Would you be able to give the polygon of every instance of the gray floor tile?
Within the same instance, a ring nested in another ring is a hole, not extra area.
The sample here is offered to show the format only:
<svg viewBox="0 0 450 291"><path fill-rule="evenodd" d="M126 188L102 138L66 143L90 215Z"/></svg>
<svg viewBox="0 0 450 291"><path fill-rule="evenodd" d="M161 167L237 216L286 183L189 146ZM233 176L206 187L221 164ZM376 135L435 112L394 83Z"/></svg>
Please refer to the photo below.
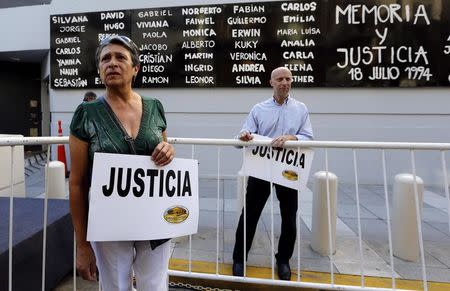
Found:
<svg viewBox="0 0 450 291"><path fill-rule="evenodd" d="M385 206L385 201L384 196L378 195L360 186L358 190L359 192L359 200L361 205L366 207L377 206ZM338 202L342 201L346 204L351 204L356 205L357 200L356 193L354 186L339 194L338 195Z"/></svg>
<svg viewBox="0 0 450 291"><path fill-rule="evenodd" d="M271 216L266 214L263 214L260 219L260 221L262 220L264 224L265 228L270 236L271 228ZM278 215L274 215L274 221L273 219L274 227L274 234L279 235L281 232L281 217ZM311 232L302 220L300 222L300 226L301 236L304 238L310 238L311 236Z"/></svg>
<svg viewBox="0 0 450 291"><path fill-rule="evenodd" d="M250 266L263 267L270 268L272 265L272 259L270 251L263 254L259 254L251 253L250 251L248 258L247 264Z"/></svg>
<svg viewBox="0 0 450 291"><path fill-rule="evenodd" d="M216 212L218 207L220 212L225 208L225 212L235 212L241 207L236 199L223 199L221 196L219 199L219 205L217 205L217 197L212 198L208 198L204 197L199 199L199 206L200 210L212 211Z"/></svg>
<svg viewBox="0 0 450 291"><path fill-rule="evenodd" d="M217 197L217 180L215 179L202 179L202 181L199 185L199 196L200 198L205 197ZM220 197L222 197L223 193L223 180L219 180L219 189Z"/></svg>
<svg viewBox="0 0 450 291"><path fill-rule="evenodd" d="M387 228L387 224L383 221L378 219L361 219L361 224L362 236L364 240L371 239L375 239L388 240ZM357 219L349 218L340 218L348 226L358 235Z"/></svg>
<svg viewBox="0 0 450 291"><path fill-rule="evenodd" d="M363 239L371 239L375 240L380 239L386 241L388 240L387 227L387 222L382 220L376 219L361 219L361 227L363 235ZM422 227L423 239L426 241L448 241L448 236L432 227L426 223L422 223ZM350 218L341 218L351 229L357 233L357 220Z"/></svg>
<svg viewBox="0 0 450 291"><path fill-rule="evenodd" d="M320 259L324 259L328 260L328 256L323 256L316 252L311 248L311 239L302 237L301 239L300 246L300 255L301 259L306 259L304 258L310 259L314 259L318 260ZM298 242L297 240L293 253L293 258L297 258L298 256ZM278 242L277 245L278 247Z"/></svg>
<svg viewBox="0 0 450 291"><path fill-rule="evenodd" d="M302 237L301 239L300 246L300 256L303 260L303 258L316 259L320 259L327 258L326 256L322 256L313 250L310 246L311 242L310 238L306 238ZM274 252L276 253L278 249L279 237L279 235L274 235ZM294 248L292 257L298 258L298 241L297 239Z"/></svg>
<svg viewBox="0 0 450 291"><path fill-rule="evenodd" d="M432 223L427 223L429 226L443 233L448 237L448 241L450 242L450 238L449 225L448 223L438 223L434 222Z"/></svg>
<svg viewBox="0 0 450 291"><path fill-rule="evenodd" d="M428 253L443 264L449 268L450 268L450 243L448 242L425 242L424 245L426 252Z"/></svg>
<svg viewBox="0 0 450 291"><path fill-rule="evenodd" d="M355 188L353 184L343 183L339 183L338 186L338 192L341 193L347 194L354 193L354 190Z"/></svg>
<svg viewBox="0 0 450 291"><path fill-rule="evenodd" d="M386 208L385 206L371 206L366 208L367 210L376 216L376 218L380 219L385 220L387 219L387 215ZM393 215L392 205L390 204L389 203L390 209L389 207L390 211L389 214L391 218Z"/></svg>
<svg viewBox="0 0 450 291"><path fill-rule="evenodd" d="M236 212L219 212L219 226L220 228L231 229L236 229L238 222L239 218ZM201 224L201 226L215 228L217 225L217 212L213 211L201 210L199 216L199 220Z"/></svg>
<svg viewBox="0 0 450 291"><path fill-rule="evenodd" d="M365 184L365 185L361 186L368 190L383 198L385 197L385 192L384 185L370 185ZM387 190L388 190L388 194L392 192L392 186L390 185L388 185Z"/></svg>
<svg viewBox="0 0 450 291"><path fill-rule="evenodd" d="M360 197L359 198L362 205L370 208L372 206L383 206L385 205L385 201L384 197L379 196L370 191L360 188L359 191L361 192L359 193Z"/></svg>
<svg viewBox="0 0 450 291"><path fill-rule="evenodd" d="M372 240L368 240L367 243L378 255L384 259L386 263L390 264L390 259L389 246L387 241ZM427 267L445 268L446 266L434 256L430 250L434 242L430 242L425 244L425 263ZM394 267L396 270L398 265L404 265L415 266L420 267L421 265L420 259L418 262L412 262L406 261L395 256L393 257L394 263ZM439 252L433 252L438 256Z"/></svg>
<svg viewBox="0 0 450 291"><path fill-rule="evenodd" d="M98 291L99 289L98 282L95 282L84 280L77 276L76 280L77 290L82 291ZM73 276L68 275L63 281L62 281L58 287L53 290L55 291L73 291Z"/></svg>
<svg viewBox="0 0 450 291"><path fill-rule="evenodd" d="M430 224L426 223L422 223L422 229L423 237L425 241L445 242L449 242L449 236L433 227ZM432 224L435 225L435 223Z"/></svg>
<svg viewBox="0 0 450 291"><path fill-rule="evenodd" d="M194 261L204 261L215 262L216 260L216 252L214 251L192 249L191 254L189 253L189 249L187 248L182 248L178 247L174 249L174 251L171 258L173 258L185 260L189 260L190 255L193 262ZM229 263L232 262L232 254L230 253L225 253L225 263ZM223 262L224 258L222 252L219 252L219 262Z"/></svg>
<svg viewBox="0 0 450 291"><path fill-rule="evenodd" d="M385 263L376 263L366 262L363 266L358 262L335 262L335 265L340 274L353 274L357 275L364 274L364 276L387 277L391 278L392 274L391 270L387 269ZM394 276L399 277L398 274Z"/></svg>
<svg viewBox="0 0 450 291"><path fill-rule="evenodd" d="M422 220L426 222L433 223L448 223L449 219L448 214L445 212L441 210L434 208L423 208L422 211Z"/></svg>
<svg viewBox="0 0 450 291"><path fill-rule="evenodd" d="M336 239L336 252L333 257L334 262L340 262L344 263L351 262L360 262L361 260L360 253L359 240L356 236L352 238L340 238ZM377 263L384 263L384 260L380 257L362 240L362 253L364 261L368 262Z"/></svg>
<svg viewBox="0 0 450 291"><path fill-rule="evenodd" d="M423 277L422 272L422 268L417 266L403 265L399 265L396 269L398 273L401 277L405 279L409 279L422 280ZM448 269L429 267L426 271L428 281L446 282L450 282L450 270Z"/></svg>
<svg viewBox="0 0 450 291"><path fill-rule="evenodd" d="M192 249L206 251L216 251L217 247L217 231L213 228L201 228L198 233L192 236L191 245L192 243ZM266 232L264 231L256 231L251 248L250 253L255 254L266 254L271 248L270 241ZM234 247L235 233L233 230L227 230L223 233L219 233L219 249L222 250L223 248L228 251L232 251L233 247ZM175 249L180 248L189 248L189 236L186 236L175 239L176 245ZM225 239L225 247L223 245Z"/></svg>
<svg viewBox="0 0 450 291"><path fill-rule="evenodd" d="M25 177L26 197L35 197L45 191L44 176L45 171L43 167L38 170L37 170L31 175L27 177Z"/></svg>
<svg viewBox="0 0 450 291"><path fill-rule="evenodd" d="M344 205L348 204L355 205L357 201L348 195L344 193L340 192L338 192L337 197L337 203L340 204L344 204Z"/></svg>
<svg viewBox="0 0 450 291"><path fill-rule="evenodd" d="M226 229L222 238L224 242L224 244L223 251L228 252L233 252L234 249L235 239L236 230L234 229Z"/></svg>
<svg viewBox="0 0 450 291"><path fill-rule="evenodd" d="M237 187L237 179L225 179L223 183L224 188L225 198L229 198L236 199Z"/></svg>
<svg viewBox="0 0 450 291"><path fill-rule="evenodd" d="M331 268L330 264L329 259L325 257L325 258L314 259L312 258L301 258L300 265L300 270L303 271L327 272L330 272ZM292 257L290 261L290 265L292 269L293 272L297 272L297 257ZM338 269L333 264L333 271L336 275L339 273Z"/></svg>
<svg viewBox="0 0 450 291"><path fill-rule="evenodd" d="M203 227L198 233L191 236L192 238L191 242L192 244L192 249L195 250L216 251L217 237L217 233L215 228L207 228ZM189 248L189 236L184 236L176 239L176 244L175 248ZM221 250L222 246L221 233L219 233L219 247Z"/></svg>
<svg viewBox="0 0 450 291"><path fill-rule="evenodd" d="M446 197L444 186L432 186L426 185L424 189L432 192L442 197Z"/></svg>
<svg viewBox="0 0 450 291"><path fill-rule="evenodd" d="M337 207L337 213L338 217L345 218L356 218L357 216L357 205L355 204L338 204ZM367 210L364 206L360 205L360 216L361 218L370 219L376 219L377 217Z"/></svg>

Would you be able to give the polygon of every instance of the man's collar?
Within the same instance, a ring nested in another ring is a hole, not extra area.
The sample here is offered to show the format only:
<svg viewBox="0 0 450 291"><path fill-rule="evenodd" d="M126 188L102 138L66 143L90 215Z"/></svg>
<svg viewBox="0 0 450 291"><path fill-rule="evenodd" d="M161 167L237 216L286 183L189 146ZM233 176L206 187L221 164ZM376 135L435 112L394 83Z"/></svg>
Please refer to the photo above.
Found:
<svg viewBox="0 0 450 291"><path fill-rule="evenodd" d="M274 103L277 105L281 106L283 104L279 104L275 98L276 97L272 97L273 104ZM287 104L290 98L290 94L289 94L286 99L285 99L283 103L286 104Z"/></svg>

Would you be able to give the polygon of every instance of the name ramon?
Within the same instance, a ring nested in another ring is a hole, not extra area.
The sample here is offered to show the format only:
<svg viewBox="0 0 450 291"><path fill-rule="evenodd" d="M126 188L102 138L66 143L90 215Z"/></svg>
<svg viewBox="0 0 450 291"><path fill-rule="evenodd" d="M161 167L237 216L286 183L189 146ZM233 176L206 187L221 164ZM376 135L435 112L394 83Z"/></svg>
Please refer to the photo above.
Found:
<svg viewBox="0 0 450 291"><path fill-rule="evenodd" d="M129 195L133 195L136 197L142 197L146 192L149 197L169 197L178 196L176 197L192 196L191 184L189 171L183 171L148 169L136 168L138 169L115 167L110 167L109 183L102 186L102 192L104 196L109 197L116 193L120 197L126 197ZM132 181L134 182L132 187Z"/></svg>

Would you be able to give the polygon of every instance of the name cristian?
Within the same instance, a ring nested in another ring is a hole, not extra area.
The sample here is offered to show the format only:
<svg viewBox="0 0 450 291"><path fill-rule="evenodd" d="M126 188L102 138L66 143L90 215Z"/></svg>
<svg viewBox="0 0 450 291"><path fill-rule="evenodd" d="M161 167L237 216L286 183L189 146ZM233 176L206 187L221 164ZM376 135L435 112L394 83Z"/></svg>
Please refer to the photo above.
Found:
<svg viewBox="0 0 450 291"><path fill-rule="evenodd" d="M126 197L131 194L138 198L145 194L149 197L155 197L192 196L190 176L188 171L182 171L149 169L145 170L141 168L134 169L130 168L121 168L111 167L109 183L102 186L102 191L105 196L109 197L115 193L121 197Z"/></svg>

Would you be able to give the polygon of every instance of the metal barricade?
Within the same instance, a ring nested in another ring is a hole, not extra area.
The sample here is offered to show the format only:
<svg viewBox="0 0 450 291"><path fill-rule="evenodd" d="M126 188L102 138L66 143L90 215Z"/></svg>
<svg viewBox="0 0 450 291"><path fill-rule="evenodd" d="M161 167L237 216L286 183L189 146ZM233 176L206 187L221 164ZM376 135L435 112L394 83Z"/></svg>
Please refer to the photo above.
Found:
<svg viewBox="0 0 450 291"><path fill-rule="evenodd" d="M420 250L420 265L422 272L421 279L424 291L429 289L429 283L427 277L421 215L419 207L417 185L418 180L415 155L416 151L436 151L440 153L441 167L443 175L443 185L448 218L447 222L450 230L450 203L447 167L445 154L450 148L450 143L406 143L384 142L344 142L322 141L289 141L285 143L285 147L297 149L304 148L321 149L324 153L324 170L329 173L329 149L352 150L352 161L347 162L353 164L354 179L353 183L356 199L358 248L360 272L360 284L351 286L350 285L336 284L335 278L334 261L336 255L332 252L334 248L330 245L328 257L330 265L329 275L330 275L329 283L317 282L309 282L302 280L301 273L305 271L300 268L300 256L301 242L300 231L301 217L300 208L297 214L297 250L298 262L296 270L297 276L297 281L283 281L275 279L274 270L274 243L275 239L274 224L273 194L271 194L270 205L271 227L270 231L271 251L271 278L267 279L249 277L245 273L243 277L234 277L220 272L220 266L224 264L224 241L220 249L221 226L220 222L222 210L222 221L226 206L224 194L220 199L221 186L222 148L238 146L245 148L252 145L270 146L270 141L253 141L248 143L230 139L169 138L169 142L175 145L187 145L191 147L190 159L196 157L196 147L201 146L215 147L217 151L217 172L212 175L216 180L216 195L215 200L216 223L215 272L206 273L194 272L192 266L192 236L189 237L189 255L187 271L169 270L169 275L190 278L270 285L323 289L328 290L367 290L365 267L368 263L365 258L364 243L362 232L361 217L360 192L361 185L359 181L357 151L369 149L379 151L382 167L378 170L382 175L386 217L385 221L388 229L388 242L389 264L391 271L391 288L378 288L371 286L371 290L394 290L399 288L396 283L397 277L394 262L390 212L388 175L386 168L386 150L399 150L408 151L410 155L410 170L414 180L415 208ZM64 144L68 143L68 137L42 137L38 138L0 138L0 146L9 146L13 157L15 147L21 145ZM12 291L12 235L13 223L14 183L11 182L9 212L9 291ZM45 250L42 265L42 290L45 290ZM328 217L330 217L330 191L327 186ZM45 197L44 226L46 226L47 206L47 199ZM44 228L43 244L46 249L46 233ZM14 160L11 158L11 174L14 167ZM329 218L328 229L332 227ZM76 280L74 280L74 290L76 290ZM10 181L14 180L13 173ZM338 243L335 248L339 250ZM51 157L49 152L46 157Z"/></svg>

